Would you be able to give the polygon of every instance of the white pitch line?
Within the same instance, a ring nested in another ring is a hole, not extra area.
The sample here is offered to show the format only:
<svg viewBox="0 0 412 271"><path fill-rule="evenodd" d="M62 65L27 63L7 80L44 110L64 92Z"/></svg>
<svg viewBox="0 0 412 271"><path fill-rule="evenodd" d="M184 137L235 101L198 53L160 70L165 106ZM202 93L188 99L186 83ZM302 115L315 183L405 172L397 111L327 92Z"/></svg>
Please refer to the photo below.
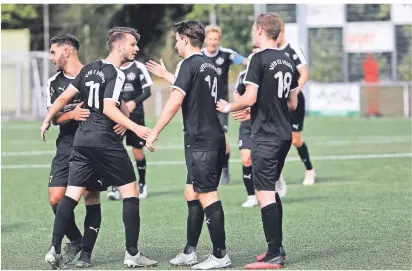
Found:
<svg viewBox="0 0 412 271"><path fill-rule="evenodd" d="M315 156L311 157L311 160L318 161L326 161L349 160L355 160L376 159L399 158L412 158L412 153L388 153L386 154L363 154L343 155L321 156ZM35 169L50 168L50 164L22 164L18 165L2 165L1 169ZM185 165L186 162L182 160L175 161L160 161L148 162L148 166L178 165ZM300 157L291 157L286 159L287 162L295 162L300 161ZM238 159L231 159L229 163L238 163L241 161Z"/></svg>

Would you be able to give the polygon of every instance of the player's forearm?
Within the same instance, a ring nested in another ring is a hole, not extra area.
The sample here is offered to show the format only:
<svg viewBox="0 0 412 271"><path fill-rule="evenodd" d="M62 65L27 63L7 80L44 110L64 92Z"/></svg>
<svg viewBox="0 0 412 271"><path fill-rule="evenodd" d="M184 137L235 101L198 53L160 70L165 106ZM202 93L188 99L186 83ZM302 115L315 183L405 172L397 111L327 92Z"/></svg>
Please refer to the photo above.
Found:
<svg viewBox="0 0 412 271"><path fill-rule="evenodd" d="M44 122L51 122L56 114L61 111L66 104L67 104L69 100L64 97L62 95L58 97L50 108L44 120Z"/></svg>
<svg viewBox="0 0 412 271"><path fill-rule="evenodd" d="M122 99L121 103L120 110L125 116L129 118L130 117L130 113L128 108L124 101Z"/></svg>
<svg viewBox="0 0 412 271"><path fill-rule="evenodd" d="M160 116L154 128L153 127L153 131L159 134L167 125L175 115L181 107L181 103L175 101L169 100L168 100L163 110L162 111Z"/></svg>
<svg viewBox="0 0 412 271"><path fill-rule="evenodd" d="M308 72L306 67L304 68L303 68L299 70L300 76L298 82L299 87L298 87L296 91L297 91L298 94L301 90L302 90L308 79Z"/></svg>
<svg viewBox="0 0 412 271"><path fill-rule="evenodd" d="M139 125L132 121L127 117L115 106L111 107L105 107L104 111L103 113L112 120L116 123L117 123L132 131L136 131L137 128L138 130Z"/></svg>
<svg viewBox="0 0 412 271"><path fill-rule="evenodd" d="M243 96L241 96L235 101L234 102L229 104L227 109L226 110L228 109L227 113L228 112L233 112L237 111L250 107L256 102L256 98L253 97L249 95L248 96L246 92Z"/></svg>
<svg viewBox="0 0 412 271"><path fill-rule="evenodd" d="M287 107L288 105L289 110L294 111L297 107L298 102L297 95L298 93L296 89L295 91L291 92L289 98L287 102Z"/></svg>
<svg viewBox="0 0 412 271"><path fill-rule="evenodd" d="M136 104L137 105L142 103L151 96L151 92L150 87L147 87L143 89L141 95L138 96L134 101Z"/></svg>
<svg viewBox="0 0 412 271"><path fill-rule="evenodd" d="M168 71L166 71L163 77L163 79L167 81L169 84L173 85L176 79L174 75L175 74L173 74Z"/></svg>
<svg viewBox="0 0 412 271"><path fill-rule="evenodd" d="M70 112L60 113L60 112L55 115L52 120L54 126L55 125L60 125L68 122L73 119L74 119L73 113L72 111L68 111Z"/></svg>

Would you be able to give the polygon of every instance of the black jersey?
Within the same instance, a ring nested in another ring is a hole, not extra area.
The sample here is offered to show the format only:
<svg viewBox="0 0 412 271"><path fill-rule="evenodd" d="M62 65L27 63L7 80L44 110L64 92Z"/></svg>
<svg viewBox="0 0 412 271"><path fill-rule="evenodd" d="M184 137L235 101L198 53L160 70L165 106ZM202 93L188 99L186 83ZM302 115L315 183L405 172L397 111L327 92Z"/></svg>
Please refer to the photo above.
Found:
<svg viewBox="0 0 412 271"><path fill-rule="evenodd" d="M74 77L71 77L65 74L62 71L57 73L48 79L47 83L46 98L47 107L53 106L52 105L57 98L57 97L61 95L70 84L73 81ZM68 141L72 142L78 126L78 122L74 120L71 120L63 124L60 124L60 131L57 140L61 140ZM71 111L81 102L79 93L61 110L62 113Z"/></svg>
<svg viewBox="0 0 412 271"><path fill-rule="evenodd" d="M306 59L302 51L298 45L293 43L287 43L284 47L280 48L285 54L287 56L292 59L296 66L298 68L303 65L306 65L307 63ZM298 70L297 70L296 69L297 75L298 80L300 76L300 74Z"/></svg>
<svg viewBox="0 0 412 271"><path fill-rule="evenodd" d="M218 88L218 76L217 69L213 63L207 58L200 54L194 54L177 64L176 75L176 79L174 83L173 88L180 90L185 96L182 105L183 120L184 124L185 144L185 149L190 150L215 150L224 147L225 143L225 139L224 132L219 122L217 115L216 107Z"/></svg>
<svg viewBox="0 0 412 271"><path fill-rule="evenodd" d="M72 81L71 85L78 90L82 101L84 101L84 107L90 110L90 117L85 121L80 123L79 128L76 133L73 147L74 146L100 147L108 149L123 149L122 138L115 133L112 128L117 124L104 114L104 100L114 100L120 108L121 96L125 80L125 76L123 72L110 63L100 59L83 67L78 76Z"/></svg>
<svg viewBox="0 0 412 271"><path fill-rule="evenodd" d="M216 52L212 55L207 54L206 50L202 48L202 54L211 60L214 64L216 68L218 75L218 85L219 87L218 100L221 99L228 100L228 85L229 69L231 65L238 55L236 52L230 49L219 47Z"/></svg>
<svg viewBox="0 0 412 271"><path fill-rule="evenodd" d="M127 66L121 66L120 69L124 72L125 76L125 83L123 91L122 99L126 102L133 100L135 100L144 93L145 88L149 87L154 84L151 78L147 69L143 63L137 61L133 61ZM142 102L137 104L136 103L136 107L133 113L144 114L143 104Z"/></svg>
<svg viewBox="0 0 412 271"><path fill-rule="evenodd" d="M236 82L236 88L235 90L240 94L238 95L243 95L245 92L246 91L246 87L243 83L246 74L246 70L243 71L238 74L238 78Z"/></svg>
<svg viewBox="0 0 412 271"><path fill-rule="evenodd" d="M290 115L287 102L290 91L295 91L298 85L297 82L296 66L290 57L286 56L282 50L274 49L266 49L252 55L248 65L244 83L254 85L258 87L257 100L251 109L252 131L252 137L255 142L264 141L289 140L293 137L290 123Z"/></svg>

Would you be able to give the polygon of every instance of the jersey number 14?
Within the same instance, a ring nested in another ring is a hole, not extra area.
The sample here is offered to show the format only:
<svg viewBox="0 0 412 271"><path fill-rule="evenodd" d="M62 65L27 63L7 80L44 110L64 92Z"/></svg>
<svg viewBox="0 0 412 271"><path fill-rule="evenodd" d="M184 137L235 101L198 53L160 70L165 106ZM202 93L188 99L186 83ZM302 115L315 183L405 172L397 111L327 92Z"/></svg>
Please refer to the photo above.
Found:
<svg viewBox="0 0 412 271"><path fill-rule="evenodd" d="M100 83L96 83L93 81L89 81L85 83L86 86L90 88L89 93L88 99L88 103L87 103L89 107L93 107L93 96L94 98L94 107L97 109L99 109L99 91Z"/></svg>
<svg viewBox="0 0 412 271"><path fill-rule="evenodd" d="M292 80L292 76L290 72L286 72L284 75L281 70L274 75L275 79L278 79L278 97L281 98L287 98L291 87Z"/></svg>
<svg viewBox="0 0 412 271"><path fill-rule="evenodd" d="M216 104L217 100L217 77L214 77L213 80L213 84L212 84L210 75L207 75L205 79L205 81L207 81L209 85L209 89L211 90L211 96L214 97L215 101Z"/></svg>

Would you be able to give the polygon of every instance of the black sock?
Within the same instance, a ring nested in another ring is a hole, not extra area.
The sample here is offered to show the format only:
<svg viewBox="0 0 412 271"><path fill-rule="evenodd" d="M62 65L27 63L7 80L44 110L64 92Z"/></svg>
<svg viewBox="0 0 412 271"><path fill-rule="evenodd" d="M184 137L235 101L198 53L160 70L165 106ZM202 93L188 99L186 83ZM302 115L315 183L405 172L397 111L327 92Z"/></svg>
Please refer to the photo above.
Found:
<svg viewBox="0 0 412 271"><path fill-rule="evenodd" d="M309 170L313 169L310 159L308 149L305 143L303 143L302 146L297 148L298 152L299 155L307 170Z"/></svg>
<svg viewBox="0 0 412 271"><path fill-rule="evenodd" d="M279 242L281 247L284 245L282 244L283 238L283 230L282 226L283 216L283 209L282 202L278 194L277 192L275 198L276 200L279 217L279 226L280 234L279 232L280 240Z"/></svg>
<svg viewBox="0 0 412 271"><path fill-rule="evenodd" d="M213 255L218 258L223 258L226 254L225 238L224 217L224 212L222 206L221 201L217 201L208 206L204 210L206 217L206 222L209 230L210 236L213 246Z"/></svg>
<svg viewBox="0 0 412 271"><path fill-rule="evenodd" d="M100 204L97 204L93 205L86 205L86 215L84 223L84 228L83 247L83 251L88 253L91 254L92 252L97 238L101 223L101 206Z"/></svg>
<svg viewBox="0 0 412 271"><path fill-rule="evenodd" d="M279 249L280 245L279 243L280 239L279 234L279 215L277 205L276 203L272 203L262 208L261 211L263 227L266 239L268 246L268 255L274 256L280 253Z"/></svg>
<svg viewBox="0 0 412 271"><path fill-rule="evenodd" d="M229 152L225 154L225 159L224 159L222 167L224 168L228 168L230 155L230 152Z"/></svg>
<svg viewBox="0 0 412 271"><path fill-rule="evenodd" d="M57 254L60 254L61 250L61 243L64 236L70 226L70 219L73 218L74 210L78 202L68 196L64 196L58 205L55 218L52 237L52 246L54 246Z"/></svg>
<svg viewBox="0 0 412 271"><path fill-rule="evenodd" d="M248 196L255 195L255 191L254 187L253 180L252 166L247 167L243 166L243 180L245 187L247 191Z"/></svg>
<svg viewBox="0 0 412 271"><path fill-rule="evenodd" d="M189 254L194 251L196 251L196 249L198 242L202 229L204 218L204 212L199 200L193 200L191 201L187 201L188 206L187 229L187 243L184 249L184 254Z"/></svg>
<svg viewBox="0 0 412 271"><path fill-rule="evenodd" d="M79 241L81 240L82 236L80 231L77 226L75 222L75 217L74 212L73 212L69 219L68 226L66 233L67 238L72 242ZM52 206L52 209L55 215L56 215L58 206L58 204Z"/></svg>
<svg viewBox="0 0 412 271"><path fill-rule="evenodd" d="M136 160L136 164L139 176L139 184L145 185L146 183L146 178L145 180L146 172L146 160L144 156L143 160Z"/></svg>
<svg viewBox="0 0 412 271"><path fill-rule="evenodd" d="M136 197L132 197L123 199L123 220L125 229L126 245L126 249L130 255L135 256L138 252L137 246L139 237L140 227L139 203L139 199Z"/></svg>

